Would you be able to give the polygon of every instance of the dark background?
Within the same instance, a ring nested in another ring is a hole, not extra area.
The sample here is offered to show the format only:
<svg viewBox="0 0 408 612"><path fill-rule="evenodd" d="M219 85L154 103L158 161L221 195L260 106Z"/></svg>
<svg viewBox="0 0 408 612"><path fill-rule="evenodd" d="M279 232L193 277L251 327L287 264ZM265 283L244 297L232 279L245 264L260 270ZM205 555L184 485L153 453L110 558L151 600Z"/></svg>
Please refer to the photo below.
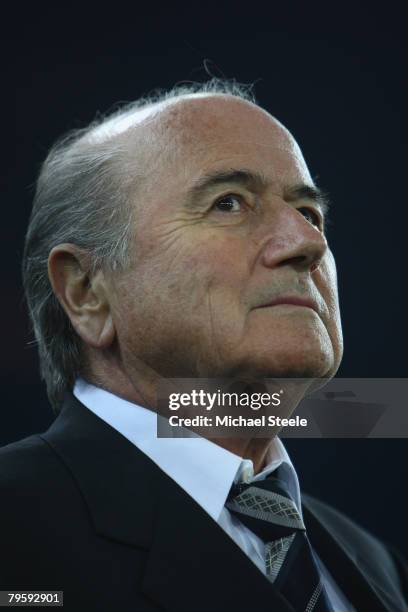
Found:
<svg viewBox="0 0 408 612"><path fill-rule="evenodd" d="M131 101L157 87L169 87L182 80L206 80L207 73L248 83L254 82L258 102L287 125L299 142L313 175L318 177L318 184L329 191L333 203L329 239L337 260L346 352L339 374L348 377L406 377L406 315L407 251L405 142L402 136L402 119L406 109L404 83L406 52L402 12L394 2L376 9L371 2L348 7L329 3L326 9L312 3L287 3L279 9L231 5L225 14L208 6L188 10L155 6L150 15L112 6L104 16L100 10L88 16L71 9L20 15L8 35L7 74L12 79L4 91L15 91L15 157L6 155L6 183L4 188L2 244L5 248L2 301L2 406L0 414L0 445L46 429L53 418L39 374L35 347L26 344L31 340L20 280L20 260L36 175L51 143L67 129L82 126L118 101ZM386 440L288 440L286 444L299 473L302 488L340 508L382 538L408 553L407 541L401 535L401 521L395 520L396 500L402 501L406 487L406 439Z"/></svg>

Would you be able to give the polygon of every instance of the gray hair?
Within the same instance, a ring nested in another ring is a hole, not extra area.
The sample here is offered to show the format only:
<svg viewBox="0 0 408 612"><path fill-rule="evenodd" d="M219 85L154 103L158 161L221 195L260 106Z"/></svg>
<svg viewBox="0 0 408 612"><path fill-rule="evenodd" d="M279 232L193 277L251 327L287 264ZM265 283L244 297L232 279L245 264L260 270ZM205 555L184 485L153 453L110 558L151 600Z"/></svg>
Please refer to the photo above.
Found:
<svg viewBox="0 0 408 612"><path fill-rule="evenodd" d="M204 84L194 83L181 84L167 91L159 90L130 104L124 105L113 113L99 117L85 128L72 131L53 146L43 164L37 182L35 195L26 237L22 265L24 289L33 330L38 347L41 377L46 383L48 397L55 412L59 411L65 393L73 388L75 380L85 367L82 342L53 292L48 275L48 256L53 247L64 242L75 244L89 253L91 262L90 275L101 269L113 272L126 269L129 264L130 240L134 209L129 205L128 190L131 178L123 162L125 153L121 139L111 135L117 125L130 125L133 114L164 102L192 95L207 94L231 95L255 103L251 85L242 85L233 80L212 79Z"/></svg>

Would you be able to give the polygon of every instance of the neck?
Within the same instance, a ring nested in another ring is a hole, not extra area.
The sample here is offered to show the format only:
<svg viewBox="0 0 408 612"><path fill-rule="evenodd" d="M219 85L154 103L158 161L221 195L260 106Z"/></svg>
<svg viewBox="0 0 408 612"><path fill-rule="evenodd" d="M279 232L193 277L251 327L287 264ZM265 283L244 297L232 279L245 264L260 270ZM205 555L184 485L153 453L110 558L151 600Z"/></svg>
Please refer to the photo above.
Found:
<svg viewBox="0 0 408 612"><path fill-rule="evenodd" d="M109 363L97 360L84 376L89 382L107 390L116 395L128 401L145 407L153 411L157 411L157 396L156 391L159 375L150 368L139 363L138 376L127 376L126 371L113 360ZM277 426L268 428L268 438L257 437L249 438L208 437L209 440L223 448L245 459L250 459L253 463L255 474L260 472L264 468L267 453L275 437L282 427ZM285 387L285 402L280 409L280 416L286 418L290 416L305 394L310 382L306 384L301 381L291 381Z"/></svg>
<svg viewBox="0 0 408 612"><path fill-rule="evenodd" d="M250 459L253 463L255 474L261 472L265 465L267 453L272 443L273 438L255 438L251 439L235 438L212 438L211 441L223 448L245 459Z"/></svg>

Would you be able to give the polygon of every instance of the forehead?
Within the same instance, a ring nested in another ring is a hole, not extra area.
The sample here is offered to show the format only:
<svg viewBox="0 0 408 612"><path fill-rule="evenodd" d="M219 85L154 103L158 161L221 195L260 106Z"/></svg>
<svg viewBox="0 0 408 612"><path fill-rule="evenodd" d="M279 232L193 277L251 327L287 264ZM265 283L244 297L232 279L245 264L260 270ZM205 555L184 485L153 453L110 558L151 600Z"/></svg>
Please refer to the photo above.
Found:
<svg viewBox="0 0 408 612"><path fill-rule="evenodd" d="M186 138L198 136L206 140L214 134L236 132L247 136L252 132L257 133L265 129L273 130L275 138L280 138L282 143L285 138L290 137L288 130L278 121L257 105L237 97L219 94L204 96L182 98L163 108L162 112L157 115L157 125L169 130L174 129L178 132L183 134Z"/></svg>
<svg viewBox="0 0 408 612"><path fill-rule="evenodd" d="M147 174L153 176L156 182L159 177L168 177L174 183L196 179L199 175L215 169L243 167L263 173L274 182L312 182L305 162L299 147L289 131L276 119L256 105L236 97L223 95L202 95L183 98L152 109L151 114L136 122L128 132L126 138L135 152L141 143L149 162L146 168Z"/></svg>

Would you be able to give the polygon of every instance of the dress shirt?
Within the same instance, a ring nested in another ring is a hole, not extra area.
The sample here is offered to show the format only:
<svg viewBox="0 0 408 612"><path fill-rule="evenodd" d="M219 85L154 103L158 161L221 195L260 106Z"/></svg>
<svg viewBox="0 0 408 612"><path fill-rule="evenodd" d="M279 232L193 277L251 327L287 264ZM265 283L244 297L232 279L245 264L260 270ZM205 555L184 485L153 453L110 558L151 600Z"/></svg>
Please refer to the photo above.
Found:
<svg viewBox="0 0 408 612"><path fill-rule="evenodd" d="M79 401L100 418L120 433L145 454L203 508L206 513L230 536L262 573L266 574L264 551L265 543L231 514L225 506L226 499L233 483L244 482L249 483L264 479L280 466L285 481L300 514L302 514L300 490L297 474L282 442L277 437L272 440L266 459L266 467L255 476L252 461L241 457L198 435L185 437L165 438L157 438L157 418L162 418L152 411L123 399L78 377L73 392ZM325 566L315 553L321 572L324 585L335 612L351 612L355 609L349 604Z"/></svg>

